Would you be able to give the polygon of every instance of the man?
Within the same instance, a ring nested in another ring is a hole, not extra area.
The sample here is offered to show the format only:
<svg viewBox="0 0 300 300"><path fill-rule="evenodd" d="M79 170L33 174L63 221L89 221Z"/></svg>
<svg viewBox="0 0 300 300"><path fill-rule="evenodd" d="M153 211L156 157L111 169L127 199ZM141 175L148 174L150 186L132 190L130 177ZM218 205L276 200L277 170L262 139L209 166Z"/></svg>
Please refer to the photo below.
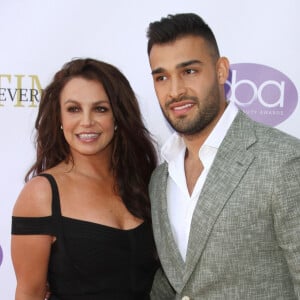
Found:
<svg viewBox="0 0 300 300"><path fill-rule="evenodd" d="M148 53L155 89L163 114L175 131L162 148L162 154L165 161L154 171L150 185L154 234L162 267L157 273L153 286L152 299L231 299L253 300L258 299L300 299L300 141L277 130L252 121L232 103L226 101L224 87L229 71L229 61L224 57L220 57L218 47L213 33L207 24L196 14L176 14L151 23L148 29Z"/></svg>

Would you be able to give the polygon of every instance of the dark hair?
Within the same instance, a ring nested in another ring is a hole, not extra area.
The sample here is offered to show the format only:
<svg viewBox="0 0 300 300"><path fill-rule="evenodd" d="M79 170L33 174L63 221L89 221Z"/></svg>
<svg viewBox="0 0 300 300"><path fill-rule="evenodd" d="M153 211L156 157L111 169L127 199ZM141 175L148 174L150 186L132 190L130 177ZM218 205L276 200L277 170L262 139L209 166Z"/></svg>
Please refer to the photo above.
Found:
<svg viewBox="0 0 300 300"><path fill-rule="evenodd" d="M113 144L112 159L111 163L116 181L116 190L124 202L128 210L136 216L145 220L149 220L150 216L150 205L148 195L148 185L151 174L157 163L157 158L155 148L149 132L144 125L136 96L129 82L123 74L115 67L107 63L93 59L88 58L86 59L78 59L72 60L64 65L61 70L56 73L52 81L43 91L35 124L36 132L36 161L26 175L25 181L34 176L56 165L62 161L68 161L72 159L69 146L65 139L61 129L60 96L62 90L68 81L75 77L81 77L90 80L96 80L102 84L109 98L115 121L118 127L115 133Z"/></svg>
<svg viewBox="0 0 300 300"><path fill-rule="evenodd" d="M150 23L147 32L148 44L147 48L148 56L154 44L163 44L175 41L175 40L184 36L191 35L197 36L201 37L208 42L212 50L212 54L217 57L219 57L219 51L217 43L214 35L211 29L204 21L201 17L193 13L183 13L181 14L169 15L166 17L161 18L161 20Z"/></svg>

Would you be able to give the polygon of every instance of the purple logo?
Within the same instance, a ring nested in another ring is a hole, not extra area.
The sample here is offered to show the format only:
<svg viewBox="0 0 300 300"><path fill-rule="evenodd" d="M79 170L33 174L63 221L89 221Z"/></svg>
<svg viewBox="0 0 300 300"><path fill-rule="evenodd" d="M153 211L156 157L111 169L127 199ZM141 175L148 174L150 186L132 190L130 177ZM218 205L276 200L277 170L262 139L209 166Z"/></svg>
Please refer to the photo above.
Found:
<svg viewBox="0 0 300 300"><path fill-rule="evenodd" d="M283 73L273 68L264 65L248 63L240 63L230 65L230 74L225 86L225 90L227 94L227 98L235 102L237 106L245 112L248 116L254 120L271 126L275 126L281 123L289 117L294 111L298 102L298 92L293 82Z"/></svg>
<svg viewBox="0 0 300 300"><path fill-rule="evenodd" d="M0 247L0 266L1 266L3 258L3 252L1 246Z"/></svg>

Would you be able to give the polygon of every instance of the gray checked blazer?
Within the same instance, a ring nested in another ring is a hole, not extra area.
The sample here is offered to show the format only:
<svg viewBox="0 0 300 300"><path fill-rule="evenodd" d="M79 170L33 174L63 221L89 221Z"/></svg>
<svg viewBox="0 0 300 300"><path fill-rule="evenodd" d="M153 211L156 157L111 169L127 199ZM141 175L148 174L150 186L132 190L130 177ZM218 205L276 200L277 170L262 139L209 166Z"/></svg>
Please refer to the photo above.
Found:
<svg viewBox="0 0 300 300"><path fill-rule="evenodd" d="M229 130L218 151L205 183L193 214L186 258L185 263L182 259L173 237L167 211L166 189L168 176L168 167L166 163L161 164L153 173L149 188L151 201L154 235L162 268L158 270L153 285L151 299L156 300L183 299L198 300L233 300L300 299L300 141L277 130L257 123L251 120L243 113L239 112Z"/></svg>

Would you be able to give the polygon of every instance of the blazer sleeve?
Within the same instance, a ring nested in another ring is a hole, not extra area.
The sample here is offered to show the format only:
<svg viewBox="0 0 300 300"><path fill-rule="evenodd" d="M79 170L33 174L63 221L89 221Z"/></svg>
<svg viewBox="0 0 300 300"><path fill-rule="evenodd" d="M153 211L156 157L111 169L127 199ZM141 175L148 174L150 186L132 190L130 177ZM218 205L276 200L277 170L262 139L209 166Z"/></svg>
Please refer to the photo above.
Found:
<svg viewBox="0 0 300 300"><path fill-rule="evenodd" d="M279 174L276 174L275 186L275 190L273 194L273 207L274 225L279 245L283 250L289 269L294 286L295 294L299 300L300 298L300 154L290 159L279 168Z"/></svg>
<svg viewBox="0 0 300 300"><path fill-rule="evenodd" d="M156 273L154 279L151 292L151 300L171 300L175 299L175 292L171 286L166 276L161 268L159 268Z"/></svg>

